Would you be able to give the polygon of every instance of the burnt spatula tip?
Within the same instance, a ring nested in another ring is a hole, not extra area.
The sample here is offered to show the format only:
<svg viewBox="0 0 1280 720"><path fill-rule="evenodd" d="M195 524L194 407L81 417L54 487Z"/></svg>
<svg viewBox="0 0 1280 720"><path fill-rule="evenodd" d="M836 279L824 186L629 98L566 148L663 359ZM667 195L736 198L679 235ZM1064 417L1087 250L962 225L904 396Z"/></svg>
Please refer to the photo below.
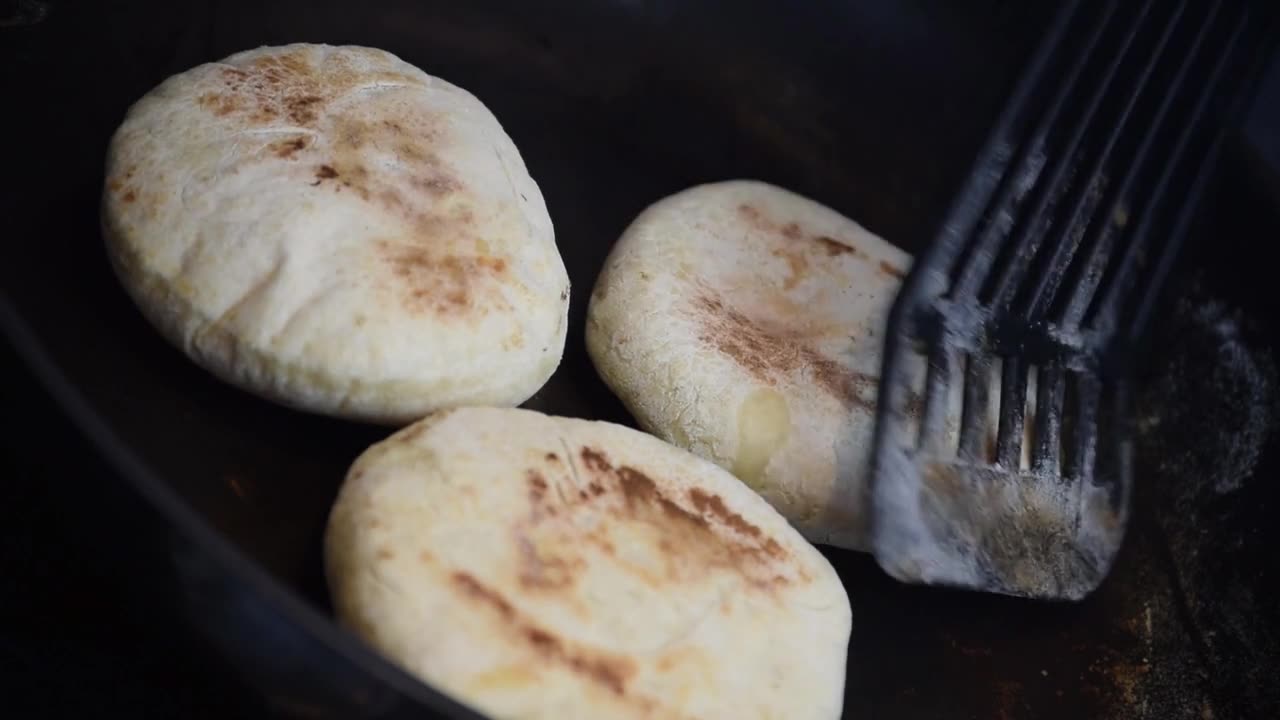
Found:
<svg viewBox="0 0 1280 720"><path fill-rule="evenodd" d="M929 460L918 470L900 474L898 482L886 483L874 497L874 518L892 518L872 525L872 545L879 566L898 581L953 587L1044 600L1081 600L1096 590L1104 580L1121 543L1128 512L1127 497L1118 498L1107 488L1089 484L1070 484L1029 473L1010 474L987 467Z"/></svg>

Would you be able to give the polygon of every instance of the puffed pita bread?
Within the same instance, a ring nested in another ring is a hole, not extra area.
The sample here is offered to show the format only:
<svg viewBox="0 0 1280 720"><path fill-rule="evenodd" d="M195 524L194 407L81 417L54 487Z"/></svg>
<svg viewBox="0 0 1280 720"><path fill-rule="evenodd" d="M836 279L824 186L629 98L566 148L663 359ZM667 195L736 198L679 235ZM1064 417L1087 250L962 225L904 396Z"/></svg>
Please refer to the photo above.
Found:
<svg viewBox="0 0 1280 720"><path fill-rule="evenodd" d="M720 467L636 430L606 423L555 417L521 409L465 408L433 415L369 449L352 467L331 513L326 538L326 572L339 620L407 671L495 718L612 720L616 718L830 720L840 717L850 623L849 599L829 563L762 499Z"/></svg>
<svg viewBox="0 0 1280 720"><path fill-rule="evenodd" d="M831 209L783 189L755 181L731 181L695 187L662 200L645 210L621 236L607 259L593 291L587 317L586 344L596 368L643 428L726 468L756 490L813 541L866 550L867 472L881 359L882 336L889 309L911 257Z"/></svg>
<svg viewBox="0 0 1280 720"><path fill-rule="evenodd" d="M122 284L152 323L196 362L231 383L285 404L321 413L388 423L406 423L439 408L467 404L517 405L550 378L564 351L569 283L542 196L513 143L491 113L475 96L377 49L301 44L250 50L169 78L135 104L110 142L102 221L110 257Z"/></svg>

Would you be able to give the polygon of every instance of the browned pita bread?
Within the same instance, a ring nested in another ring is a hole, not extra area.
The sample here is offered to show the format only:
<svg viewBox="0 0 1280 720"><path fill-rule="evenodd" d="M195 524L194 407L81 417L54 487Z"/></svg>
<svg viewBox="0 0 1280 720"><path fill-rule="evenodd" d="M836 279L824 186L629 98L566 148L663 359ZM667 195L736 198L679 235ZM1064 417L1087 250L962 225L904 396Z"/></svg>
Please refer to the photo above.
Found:
<svg viewBox="0 0 1280 720"><path fill-rule="evenodd" d="M512 141L477 98L378 49L292 44L243 52L171 77L136 103L111 141L102 219L110 255L121 281L149 319L196 362L231 383L292 406L340 416L394 423L409 422L435 409L469 403L511 405L524 401L546 381L560 361L566 331L568 281L542 197Z"/></svg>
<svg viewBox="0 0 1280 720"><path fill-rule="evenodd" d="M829 563L759 496L714 464L632 429L606 423L551 417L527 410L469 408L435 415L372 447L353 465L333 510L326 539L326 568L336 610L344 623L409 672L497 718L610 720L616 718L831 720L840 716L850 618L848 598Z"/></svg>
<svg viewBox="0 0 1280 720"><path fill-rule="evenodd" d="M586 341L596 369L645 429L732 470L814 541L865 549L865 482L878 383L883 323L911 257L831 209L782 189L758 182L734 181L695 187L657 202L638 217L616 243L596 283L588 313Z"/></svg>

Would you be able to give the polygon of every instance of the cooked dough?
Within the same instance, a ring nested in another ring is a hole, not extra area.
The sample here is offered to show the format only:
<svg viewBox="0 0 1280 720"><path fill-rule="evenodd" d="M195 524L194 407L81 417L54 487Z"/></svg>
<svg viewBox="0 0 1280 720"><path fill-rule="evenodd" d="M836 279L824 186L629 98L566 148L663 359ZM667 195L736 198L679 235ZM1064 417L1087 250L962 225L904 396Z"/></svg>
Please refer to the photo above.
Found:
<svg viewBox="0 0 1280 720"><path fill-rule="evenodd" d="M292 44L249 51L171 77L134 104L109 147L102 219L110 258L125 288L152 323L195 361L224 380L282 403L316 412L389 423L407 423L439 408L468 404L515 405L530 397L550 376L560 361L565 338L569 283L543 199L514 145L489 110L475 96L377 49Z"/></svg>
<svg viewBox="0 0 1280 720"><path fill-rule="evenodd" d="M609 720L621 718L772 720L834 719L840 716L850 624L849 600L832 567L777 512L725 470L637 430L606 423L552 417L521 409L466 408L435 414L372 447L352 466L329 519L325 555L328 581L339 619L405 670L496 718Z"/></svg>
<svg viewBox="0 0 1280 720"><path fill-rule="evenodd" d="M598 372L645 429L728 469L760 493L811 540L857 549L866 549L866 479L881 356L881 337L889 308L911 258L834 211L788 191L759 182L733 181L695 187L655 203L638 217L615 244L595 285L588 312L585 342Z"/></svg>

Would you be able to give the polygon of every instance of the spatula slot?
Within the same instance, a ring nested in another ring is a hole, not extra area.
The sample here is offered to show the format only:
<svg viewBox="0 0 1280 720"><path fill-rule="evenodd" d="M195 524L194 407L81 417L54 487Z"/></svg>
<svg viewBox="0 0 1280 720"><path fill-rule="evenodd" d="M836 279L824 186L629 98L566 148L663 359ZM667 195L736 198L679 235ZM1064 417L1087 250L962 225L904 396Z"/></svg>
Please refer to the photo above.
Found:
<svg viewBox="0 0 1280 720"><path fill-rule="evenodd" d="M1029 370L1022 359L1017 357L1004 358L1002 366L999 424L996 447L996 462L998 466L1008 469L1019 468L1022 450L1027 397L1027 385Z"/></svg>
<svg viewBox="0 0 1280 720"><path fill-rule="evenodd" d="M1030 470L1045 479L1061 477L1061 430L1065 379L1061 365L1053 363L1039 369L1036 379L1036 397L1034 433L1034 447L1031 454Z"/></svg>
<svg viewBox="0 0 1280 720"><path fill-rule="evenodd" d="M962 460L981 463L990 463L993 459L988 442L989 430L992 426L989 412L993 395L998 398L998 393L992 393L991 388L998 385L998 375L993 379L993 357L980 352L966 355L966 362L962 412L959 427L958 457Z"/></svg>

